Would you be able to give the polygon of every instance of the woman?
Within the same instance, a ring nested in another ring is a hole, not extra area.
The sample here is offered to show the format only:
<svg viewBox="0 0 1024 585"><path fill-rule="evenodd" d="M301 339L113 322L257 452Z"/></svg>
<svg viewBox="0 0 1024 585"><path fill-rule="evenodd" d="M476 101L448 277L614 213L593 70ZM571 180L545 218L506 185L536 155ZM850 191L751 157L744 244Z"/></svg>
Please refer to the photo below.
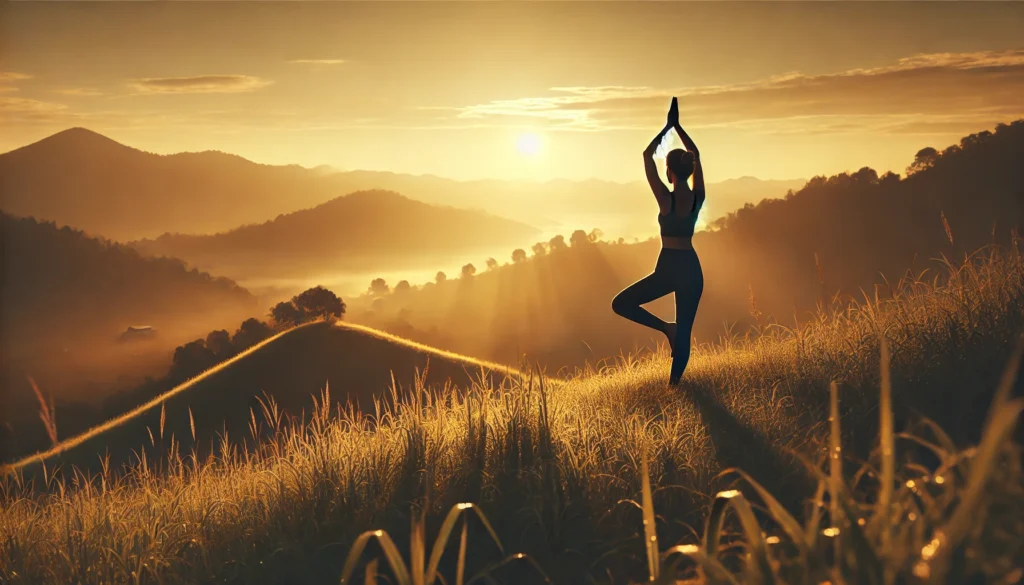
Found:
<svg viewBox="0 0 1024 585"><path fill-rule="evenodd" d="M706 197L701 164L697 147L679 124L677 99L673 98L665 127L652 141L644 152L644 162L647 179L660 208L659 219L662 247L654 272L621 291L613 300L612 307L617 314L640 324L664 333L668 339L673 357L670 375L670 385L678 384L689 361L692 326L703 290L703 276L699 260L692 246L692 238L698 214ZM672 186L671 190L661 182L653 157L656 150L666 134L674 128L687 150L674 149L666 155L667 177ZM671 293L675 294L676 323L667 323L640 306ZM693 188L689 189L687 181L693 175Z"/></svg>

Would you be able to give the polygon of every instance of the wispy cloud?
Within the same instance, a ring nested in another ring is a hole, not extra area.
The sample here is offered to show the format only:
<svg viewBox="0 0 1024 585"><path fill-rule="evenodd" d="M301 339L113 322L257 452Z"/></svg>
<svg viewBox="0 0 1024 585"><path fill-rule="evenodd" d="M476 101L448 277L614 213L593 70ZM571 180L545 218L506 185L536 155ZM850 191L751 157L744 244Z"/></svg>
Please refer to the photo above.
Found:
<svg viewBox="0 0 1024 585"><path fill-rule="evenodd" d="M288 63L295 64L303 64L326 65L339 65L348 62L344 59L295 59L293 60L289 60Z"/></svg>
<svg viewBox="0 0 1024 585"><path fill-rule="evenodd" d="M252 91L271 85L272 81L253 76L241 75L206 75L204 76L157 78L148 78L133 80L129 85L139 92L149 94L177 94L200 93L236 93Z"/></svg>
<svg viewBox="0 0 1024 585"><path fill-rule="evenodd" d="M105 93L95 88L81 87L77 87L75 88L67 88L54 90L54 92L63 95L81 97L93 97L105 95L103 94Z"/></svg>
<svg viewBox="0 0 1024 585"><path fill-rule="evenodd" d="M67 106L63 104L41 101L27 98L0 96L0 119L4 124L48 122L59 120L67 111Z"/></svg>
<svg viewBox="0 0 1024 585"><path fill-rule="evenodd" d="M16 72L8 72L0 71L0 83L7 83L16 81L27 80L33 78L32 75Z"/></svg>
<svg viewBox="0 0 1024 585"><path fill-rule="evenodd" d="M817 126L838 131L866 128L868 120L873 128L890 129L894 132L907 132L914 128L949 128L983 119L987 121L1024 115L1024 51L949 53L913 55L884 67L856 69L829 74L809 75L793 72L742 84L680 88L661 88L610 86L594 87L553 87L546 96L517 98L448 109L456 119L506 121L528 119L544 123L551 129L590 131L647 127L661 120L671 96L679 96L681 116L691 124L706 126L773 126L788 121L805 125L809 117L820 117ZM929 117L941 118L941 124L929 124Z"/></svg>

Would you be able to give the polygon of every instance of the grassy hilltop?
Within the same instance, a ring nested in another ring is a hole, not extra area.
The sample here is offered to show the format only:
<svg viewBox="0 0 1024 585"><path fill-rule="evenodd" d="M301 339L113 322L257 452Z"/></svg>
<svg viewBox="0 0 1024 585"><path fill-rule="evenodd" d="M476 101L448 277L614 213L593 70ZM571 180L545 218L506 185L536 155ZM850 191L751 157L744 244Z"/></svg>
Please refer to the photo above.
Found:
<svg viewBox="0 0 1024 585"><path fill-rule="evenodd" d="M1021 407L1021 381L1000 381L1024 325L1024 264L1014 244L1010 250L984 249L966 261L895 285L878 296L823 307L817 319L790 329L760 318L760 332L699 348L680 390L666 389L667 355L625 360L558 383L535 376L443 387L417 385L413 396L375 415L319 409L305 423L280 423L257 451L240 450L235 436L207 458L179 454L123 474L110 470L87 476L66 468L31 475L16 468L0 482L0 581L11 583L337 583L352 542L365 530L385 529L397 546L396 554L415 560L423 549L407 546L414 507L426 503L426 542L432 541L444 515L456 503L473 501L486 516L504 548L499 550L480 521L467 517L468 539L460 523L439 563L446 582L454 584L463 564L467 577L512 553L525 552L554 583L626 583L646 580L659 567L645 559L644 516L658 535L652 553L678 543L701 546L675 549L700 560L708 582L729 582L722 570L750 583L776 571L788 582L927 582L1009 582L1020 573L1024 511L1019 445L1006 439ZM501 582L543 582L530 562L514 559L488 574ZM722 550L715 552L717 540L700 541L711 502L716 521L728 501L740 512L726 519ZM800 460L823 464L831 440L841 440L844 468L832 461L833 480L820 481ZM779 510L749 483L719 472L738 465L776 497ZM767 512L755 512L761 524L734 524L734 518L750 520L737 493L714 494L734 487ZM831 382L837 382L842 427L829 430ZM885 443L895 439L894 456L879 456L877 433ZM984 438L979 434L995 396L998 407ZM891 389L891 408L880 401L880 388ZM679 576L694 575L694 563L681 563ZM891 368L882 363L882 338L891 356ZM843 476L852 487L850 495L837 489ZM788 523L780 508L787 508L801 524ZM653 489L642 489L645 464ZM380 556L373 544L362 558ZM375 568L389 572L383 558Z"/></svg>

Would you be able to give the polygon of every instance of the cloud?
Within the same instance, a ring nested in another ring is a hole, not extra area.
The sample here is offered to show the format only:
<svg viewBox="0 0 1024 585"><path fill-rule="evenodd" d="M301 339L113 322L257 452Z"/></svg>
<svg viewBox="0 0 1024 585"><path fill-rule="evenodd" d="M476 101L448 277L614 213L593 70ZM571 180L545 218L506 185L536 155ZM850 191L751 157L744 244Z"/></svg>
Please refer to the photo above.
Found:
<svg viewBox="0 0 1024 585"><path fill-rule="evenodd" d="M27 80L33 78L32 75L15 72L6 72L0 71L0 83L7 83L17 81Z"/></svg>
<svg viewBox="0 0 1024 585"><path fill-rule="evenodd" d="M95 88L66 88L62 89L54 90L54 92L63 95L82 97L92 97L105 95L103 92Z"/></svg>
<svg viewBox="0 0 1024 585"><path fill-rule="evenodd" d="M347 61L343 59L295 59L293 60L289 60L288 63L297 64L333 65L345 64Z"/></svg>
<svg viewBox="0 0 1024 585"><path fill-rule="evenodd" d="M595 130L647 128L662 121L671 96L679 96L682 119L693 126L713 126L777 128L792 123L797 128L805 125L810 117L822 117L817 126L843 132L874 127L903 133L918 128L957 127L983 119L991 122L1024 115L1024 51L918 54L882 67L857 69L815 76L792 72L744 84L663 89L615 86L550 88L550 95L503 100L450 109L458 120L529 119L546 123L550 129ZM929 124L928 117L942 118L941 124Z"/></svg>
<svg viewBox="0 0 1024 585"><path fill-rule="evenodd" d="M253 76L241 75L207 75L205 76L161 78L147 78L135 80L130 83L131 87L142 93L149 94L223 93L235 93L252 91L270 85L272 81Z"/></svg>
<svg viewBox="0 0 1024 585"><path fill-rule="evenodd" d="M0 120L6 125L11 125L19 123L28 123L49 122L61 119L67 112L67 105L19 97L12 97L0 96Z"/></svg>

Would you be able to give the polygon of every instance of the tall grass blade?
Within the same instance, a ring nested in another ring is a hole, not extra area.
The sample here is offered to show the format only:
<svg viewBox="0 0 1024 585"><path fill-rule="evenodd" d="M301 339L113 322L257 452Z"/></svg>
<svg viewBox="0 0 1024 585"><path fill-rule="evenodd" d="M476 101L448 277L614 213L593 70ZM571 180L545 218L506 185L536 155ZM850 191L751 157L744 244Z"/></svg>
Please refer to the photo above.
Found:
<svg viewBox="0 0 1024 585"><path fill-rule="evenodd" d="M443 523L435 540L428 565L424 574L424 581L425 585L431 585L437 577L437 569L449 538L460 515L469 510L473 511L481 521L501 553L504 554L504 549L498 536L482 511L473 504L463 503L455 506L450 510Z"/></svg>
<svg viewBox="0 0 1024 585"><path fill-rule="evenodd" d="M839 412L838 384L833 380L830 386L830 414L829 419L830 425L829 448L829 471L828 484L830 501L829 506L830 523L832 527L837 529L846 524L842 507L840 503L845 493L845 483L843 472L840 413ZM833 558L840 559L842 552L842 540L844 536L841 531L833 535ZM808 528L814 531L814 537L817 538L817 524Z"/></svg>
<svg viewBox="0 0 1024 585"><path fill-rule="evenodd" d="M395 577L397 585L412 585L408 569L394 543L386 532L379 530L365 532L358 537L350 550L343 568L340 581L342 585L348 582L354 571L363 551L371 539L376 538Z"/></svg>
<svg viewBox="0 0 1024 585"><path fill-rule="evenodd" d="M890 363L891 357L888 344L883 334L881 338L881 380L880 425L881 469L880 487L876 515L874 519L881 535L881 552L884 557L889 547L890 541L890 517L893 488L895 481L895 457L894 448L891 377Z"/></svg>
<svg viewBox="0 0 1024 585"><path fill-rule="evenodd" d="M680 555L690 559L697 563L704 572L705 582L711 585L723 584L732 585L740 585L737 580L717 559L710 557L696 545L677 545L666 550L662 556L662 561L667 561L674 556ZM675 581L670 575L675 569L678 563L672 563L667 565L672 571L665 571L663 578L659 579L657 585L674 585Z"/></svg>
<svg viewBox="0 0 1024 585"><path fill-rule="evenodd" d="M1005 442L1011 438L1019 417L1024 408L1024 398L1018 398L1005 403L1001 410L993 412L970 466L967 485L961 495L959 504L947 523L936 532L932 541L922 549L921 558L931 566L931 576L941 581L948 566L952 553L964 539L974 523L978 510L984 503L984 490L993 471L997 457Z"/></svg>
<svg viewBox="0 0 1024 585"><path fill-rule="evenodd" d="M654 581L658 578L660 565L659 556L659 551L656 533L655 517L652 494L650 484L646 449L642 455L641 465L642 501L642 507L645 548L648 564L649 581Z"/></svg>

